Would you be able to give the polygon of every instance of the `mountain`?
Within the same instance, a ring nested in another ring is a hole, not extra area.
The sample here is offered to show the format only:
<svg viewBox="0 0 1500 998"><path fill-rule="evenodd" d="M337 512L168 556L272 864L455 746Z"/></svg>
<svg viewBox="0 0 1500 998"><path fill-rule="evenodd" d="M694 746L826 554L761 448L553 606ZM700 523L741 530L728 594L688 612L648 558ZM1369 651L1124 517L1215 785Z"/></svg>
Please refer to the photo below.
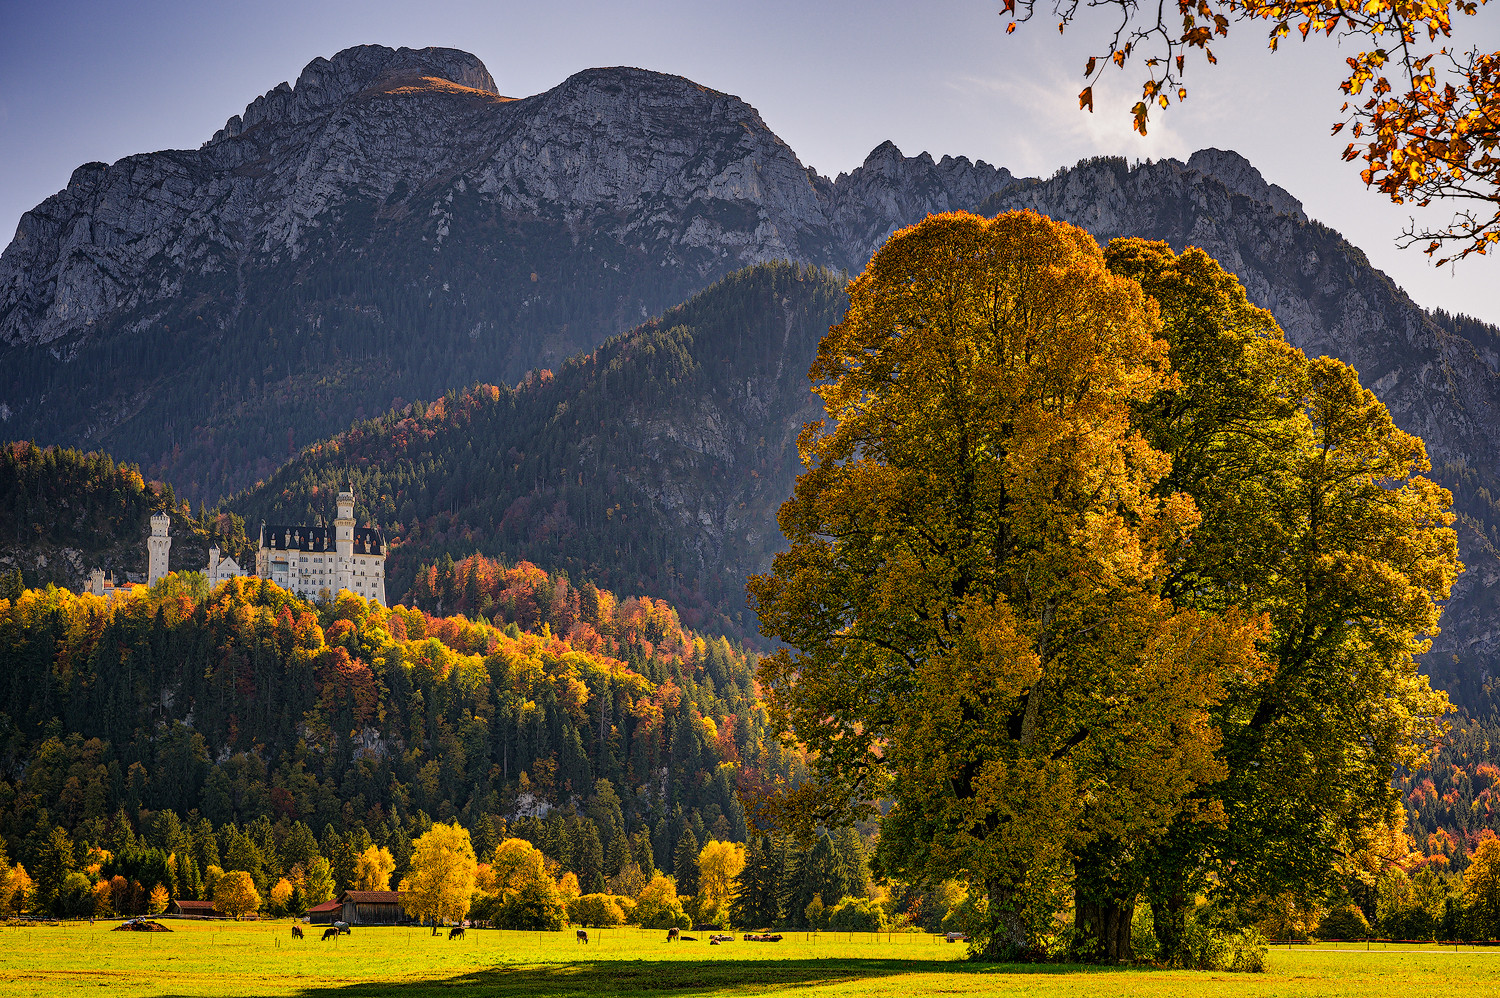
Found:
<svg viewBox="0 0 1500 998"><path fill-rule="evenodd" d="M511 384L532 368L555 365L748 264L781 258L856 270L891 230L934 211L973 206L1012 179L1007 171L962 159L905 158L887 142L858 170L830 181L810 172L745 102L677 77L623 68L587 70L538 96L503 98L479 59L455 50L364 46L311 62L293 88L284 83L256 100L199 149L166 151L81 166L62 191L25 215L0 261L0 415L10 436L104 449L176 484L189 498L216 497L264 478L299 447L390 407L480 380Z"/></svg>
<svg viewBox="0 0 1500 998"><path fill-rule="evenodd" d="M859 267L890 230L937 210L1030 208L1080 224L1101 239L1130 234L1202 246L1240 276L1252 300L1272 311L1296 346L1351 362L1404 428L1422 435L1459 512L1464 574L1428 663L1435 681L1473 703L1496 671L1500 632L1490 626L1499 602L1500 331L1464 317L1424 312L1350 244L1234 152L1204 149L1185 161L1088 160L1042 181L960 158L907 157L885 142L857 170L830 180L808 170L745 102L676 77L625 68L587 70L536 97L505 99L479 60L462 52L364 47L312 62L296 83L263 95L198 150L155 153L80 168L66 189L26 215L0 261L0 418L9 436L110 451L193 498L222 497L262 481L236 505L250 521L320 504L338 474L369 485L367 512L404 534L407 552L391 566L408 582L423 559L481 551L587 573L621 588L669 596L743 634L740 583L779 543L773 515L796 470L789 441L811 410L803 379L817 337L840 307L835 295L797 291ZM743 317L719 313L719 288L678 314L666 311L743 267L786 258L824 269L823 276L742 276L729 281L757 302ZM563 405L595 412L606 425L568 424ZM605 348L604 340L654 314L664 316ZM726 347L730 334L757 340L759 355Z"/></svg>

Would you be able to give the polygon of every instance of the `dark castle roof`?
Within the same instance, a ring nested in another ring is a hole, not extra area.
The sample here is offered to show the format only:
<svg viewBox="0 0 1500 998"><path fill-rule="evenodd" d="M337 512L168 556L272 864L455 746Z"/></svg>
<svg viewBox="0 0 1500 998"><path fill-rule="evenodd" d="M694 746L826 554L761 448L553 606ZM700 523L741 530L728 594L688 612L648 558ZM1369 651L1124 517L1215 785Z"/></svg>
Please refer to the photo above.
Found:
<svg viewBox="0 0 1500 998"><path fill-rule="evenodd" d="M264 530L264 542L271 550L296 550L315 553L336 551L334 528L321 526L281 525L265 525ZM380 529L355 527L353 533L353 554L358 555L383 555L385 551L385 539Z"/></svg>

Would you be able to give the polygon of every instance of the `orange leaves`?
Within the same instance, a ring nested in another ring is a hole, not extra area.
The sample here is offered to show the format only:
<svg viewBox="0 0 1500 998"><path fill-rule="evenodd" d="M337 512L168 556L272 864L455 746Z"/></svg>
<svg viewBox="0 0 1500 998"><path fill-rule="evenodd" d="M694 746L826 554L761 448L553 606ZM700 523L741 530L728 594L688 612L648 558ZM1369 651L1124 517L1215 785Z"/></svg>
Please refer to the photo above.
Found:
<svg viewBox="0 0 1500 998"><path fill-rule="evenodd" d="M1133 118L1133 127L1140 135L1145 136L1147 133L1147 126L1148 110L1145 102L1138 102L1132 107L1131 111Z"/></svg>
<svg viewBox="0 0 1500 998"><path fill-rule="evenodd" d="M1326 0L1177 0L1173 14L1119 0L1104 0L1120 8L1121 19L1105 56L1089 57L1084 74L1090 81L1103 61L1123 70L1138 46L1147 46L1141 61L1150 74L1140 101L1130 108L1134 130L1145 136L1151 104L1167 108L1171 91L1183 102L1188 94L1181 80L1189 49L1201 49L1208 64L1218 64L1209 44L1214 37L1227 37L1231 19L1262 21L1273 52L1294 30L1304 41L1313 36L1333 37L1338 31L1366 41L1370 49L1345 58L1349 73L1338 86L1345 95L1369 94L1368 102L1348 113L1363 147L1347 160L1363 155L1367 165L1361 178L1397 203L1426 204L1436 198L1454 198L1496 205L1493 214L1462 210L1447 228L1426 234L1406 233L1406 245L1431 237L1439 245L1462 243L1456 258L1486 251L1500 240L1500 53L1462 52L1447 44L1438 51L1420 51L1423 34L1431 46L1452 36L1452 13L1473 17L1483 4L1470 0L1369 0L1353 6ZM1079 93L1079 108L1094 111L1091 88ZM1071 24L1078 7L1063 6L1060 30ZM1028 3L1024 16L1010 22L1007 32L1031 15ZM1015 12L1016 0L1005 0L1005 12ZM1342 121L1332 129L1336 135L1349 121Z"/></svg>

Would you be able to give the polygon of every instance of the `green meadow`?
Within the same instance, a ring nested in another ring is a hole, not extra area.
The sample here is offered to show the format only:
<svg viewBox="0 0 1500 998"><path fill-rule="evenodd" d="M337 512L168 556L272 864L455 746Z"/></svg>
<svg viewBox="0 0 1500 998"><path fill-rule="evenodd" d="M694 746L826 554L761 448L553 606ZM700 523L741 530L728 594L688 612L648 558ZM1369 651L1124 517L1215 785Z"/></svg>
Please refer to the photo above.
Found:
<svg viewBox="0 0 1500 998"><path fill-rule="evenodd" d="M985 966L964 961L964 947L919 934L794 933L777 945L739 942L711 947L706 942L667 944L663 933L632 928L589 930L590 944L577 944L573 934L472 930L455 942L420 929L359 929L337 941L293 940L287 922L240 923L176 922L171 933L112 932L108 923L0 928L0 992L7 996L134 996L352 998L368 996L539 995L762 995L789 992L826 996L1016 994L1034 998L1110 995L1211 996L1495 995L1500 992L1500 948L1395 945L1370 947L1304 946L1271 950L1268 973L1262 975L1061 966Z"/></svg>

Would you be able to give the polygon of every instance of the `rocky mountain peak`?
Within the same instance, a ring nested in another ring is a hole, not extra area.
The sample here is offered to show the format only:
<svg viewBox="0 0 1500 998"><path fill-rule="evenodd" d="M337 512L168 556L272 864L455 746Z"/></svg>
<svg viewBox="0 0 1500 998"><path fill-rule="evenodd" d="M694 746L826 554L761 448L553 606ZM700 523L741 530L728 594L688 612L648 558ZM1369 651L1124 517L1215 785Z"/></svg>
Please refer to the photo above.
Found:
<svg viewBox="0 0 1500 998"><path fill-rule="evenodd" d="M1195 152L1188 160L1186 168L1214 178L1232 192L1246 196L1268 205L1279 213L1307 220L1301 202L1280 186L1268 183L1259 171L1242 155L1234 151L1208 148Z"/></svg>
<svg viewBox="0 0 1500 998"><path fill-rule="evenodd" d="M497 92L496 82L478 57L460 50L439 47L394 49L379 45L363 45L344 49L330 58L317 57L301 73L294 88L285 81L248 105L242 115L232 117L211 141L236 136L264 121L273 120L297 123L323 113L351 97L364 92L389 89L426 78L442 80L462 88L492 94Z"/></svg>

